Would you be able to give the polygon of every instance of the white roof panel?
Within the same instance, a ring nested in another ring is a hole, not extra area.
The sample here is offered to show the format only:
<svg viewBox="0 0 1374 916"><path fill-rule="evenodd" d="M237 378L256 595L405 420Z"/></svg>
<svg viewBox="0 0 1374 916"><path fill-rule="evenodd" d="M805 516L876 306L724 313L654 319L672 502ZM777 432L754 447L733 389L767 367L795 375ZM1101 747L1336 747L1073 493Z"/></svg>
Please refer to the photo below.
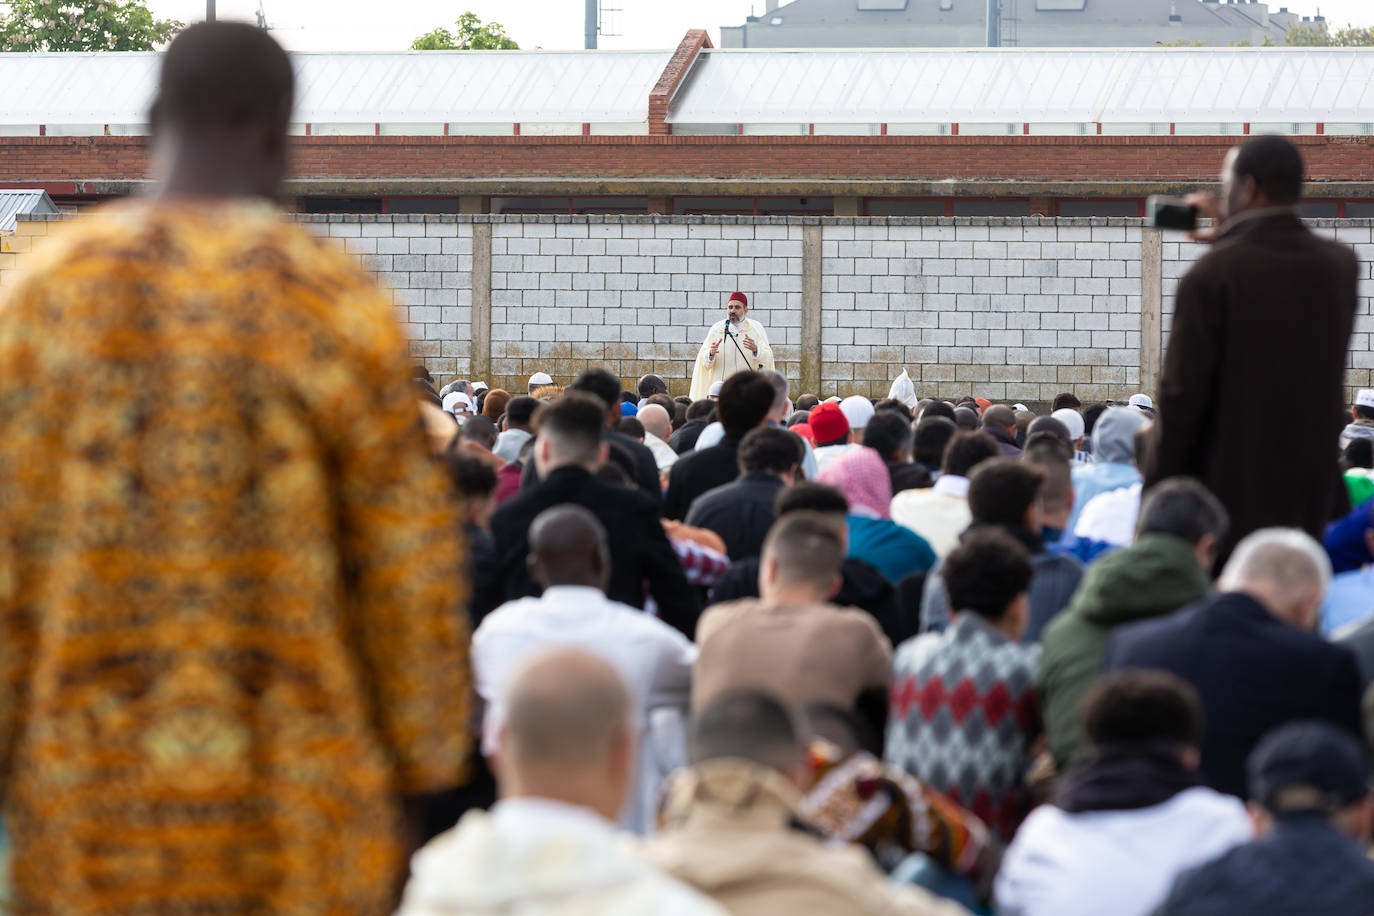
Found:
<svg viewBox="0 0 1374 916"><path fill-rule="evenodd" d="M14 190L0 190L0 231L13 231L17 228L17 216L36 213L45 214L57 214L59 210L43 189L16 189Z"/></svg>
<svg viewBox="0 0 1374 916"><path fill-rule="evenodd" d="M392 123L564 121L581 122L634 122L647 120L647 99L670 57L670 51L512 52L484 51L476 52L417 52L386 54L293 54L298 79L295 121L315 123L387 122ZM0 54L0 124L142 124L155 91L159 57L157 53L41 54Z"/></svg>
<svg viewBox="0 0 1374 916"><path fill-rule="evenodd" d="M1262 48L1154 48L1146 49L999 49L705 50L671 104L667 121L682 124L781 123L846 123L1065 122L1142 123L1368 121L1374 118L1374 49Z"/></svg>

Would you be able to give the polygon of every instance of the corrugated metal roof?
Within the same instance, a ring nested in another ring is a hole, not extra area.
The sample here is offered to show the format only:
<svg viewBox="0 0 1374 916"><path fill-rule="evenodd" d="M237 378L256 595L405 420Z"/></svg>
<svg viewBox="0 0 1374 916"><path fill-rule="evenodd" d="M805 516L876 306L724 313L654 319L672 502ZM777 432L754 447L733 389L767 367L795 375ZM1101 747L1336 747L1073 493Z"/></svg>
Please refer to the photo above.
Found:
<svg viewBox="0 0 1374 916"><path fill-rule="evenodd" d="M419 52L388 54L293 54L298 77L297 104L293 121L316 123L388 123L635 122L647 120L647 98L669 60L669 51L515 52ZM143 124L156 89L158 53L43 54L0 54L0 125L69 124Z"/></svg>
<svg viewBox="0 0 1374 916"><path fill-rule="evenodd" d="M760 50L705 50L671 105L667 121L678 124L797 123L896 123L1097 122L1119 124L1147 122L1360 122L1374 120L1374 49L1162 48L1107 50L1077 49Z"/></svg>
<svg viewBox="0 0 1374 916"><path fill-rule="evenodd" d="M0 190L0 231L12 231L16 229L18 216L22 214L39 213L58 213L59 210L43 189L19 189L17 190Z"/></svg>

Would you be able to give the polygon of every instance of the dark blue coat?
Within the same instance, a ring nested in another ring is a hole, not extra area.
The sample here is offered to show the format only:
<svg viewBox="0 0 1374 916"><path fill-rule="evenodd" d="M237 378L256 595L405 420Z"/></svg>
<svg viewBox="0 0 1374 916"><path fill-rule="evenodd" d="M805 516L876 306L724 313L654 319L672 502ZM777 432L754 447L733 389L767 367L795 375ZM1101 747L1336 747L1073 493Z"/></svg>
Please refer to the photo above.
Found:
<svg viewBox="0 0 1374 916"><path fill-rule="evenodd" d="M1366 916L1374 911L1374 865L1355 842L1338 832L1319 815L1301 815L1280 819L1271 833L1256 841L1233 849L1218 859L1182 874L1155 916L1295 916L1306 914L1325 916Z"/></svg>
<svg viewBox="0 0 1374 916"><path fill-rule="evenodd" d="M1361 681L1353 654L1278 620L1253 598L1236 592L1216 596L1166 618L1146 621L1116 630L1110 639L1104 657L1104 670L1139 668L1166 669L1194 686L1200 696L1205 719L1201 767L1207 784L1220 791L1247 798L1244 762L1268 730L1297 719L1321 719L1361 735L1360 716Z"/></svg>

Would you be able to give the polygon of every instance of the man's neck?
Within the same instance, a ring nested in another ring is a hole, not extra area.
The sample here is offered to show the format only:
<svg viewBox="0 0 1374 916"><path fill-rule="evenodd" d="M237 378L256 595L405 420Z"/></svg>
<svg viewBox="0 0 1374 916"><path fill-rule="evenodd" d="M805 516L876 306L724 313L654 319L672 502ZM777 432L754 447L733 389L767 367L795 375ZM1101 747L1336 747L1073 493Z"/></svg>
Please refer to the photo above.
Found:
<svg viewBox="0 0 1374 916"><path fill-rule="evenodd" d="M823 594L814 588L802 585L776 585L763 590L761 597L766 604L773 605L810 605L827 603Z"/></svg>

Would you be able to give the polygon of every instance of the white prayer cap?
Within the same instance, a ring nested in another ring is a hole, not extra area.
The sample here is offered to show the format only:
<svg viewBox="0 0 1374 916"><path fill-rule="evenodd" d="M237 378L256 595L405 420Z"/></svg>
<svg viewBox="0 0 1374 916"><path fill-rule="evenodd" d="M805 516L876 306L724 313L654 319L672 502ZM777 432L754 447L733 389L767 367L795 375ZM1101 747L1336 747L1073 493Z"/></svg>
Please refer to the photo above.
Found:
<svg viewBox="0 0 1374 916"><path fill-rule="evenodd" d="M837 396L832 396L824 400L827 403L837 403L837 404L841 402L841 398Z"/></svg>
<svg viewBox="0 0 1374 916"><path fill-rule="evenodd" d="M1369 407L1374 407L1374 389L1362 389L1358 391L1355 401L1356 406Z"/></svg>
<svg viewBox="0 0 1374 916"><path fill-rule="evenodd" d="M478 381L472 384L472 389L474 393L484 390L488 390L489 388L486 382Z"/></svg>
<svg viewBox="0 0 1374 916"><path fill-rule="evenodd" d="M708 397L719 397L720 394L723 387L723 381L714 381L710 387Z"/></svg>
<svg viewBox="0 0 1374 916"><path fill-rule="evenodd" d="M1030 412L1029 408L1025 405L1021 403L1017 403L1013 405L1013 411L1024 412Z"/></svg>
<svg viewBox="0 0 1374 916"><path fill-rule="evenodd" d="M1071 408L1062 408L1053 412L1050 416L1065 426L1072 441L1080 439L1085 433L1085 422L1082 416L1075 410Z"/></svg>
<svg viewBox="0 0 1374 916"><path fill-rule="evenodd" d="M468 396L460 392L451 392L443 398L443 409L451 414L458 414L460 410L464 411L471 406L471 401Z"/></svg>
<svg viewBox="0 0 1374 916"><path fill-rule="evenodd" d="M553 380L547 373L541 372L537 372L529 378L528 384L531 386L548 386L553 384Z"/></svg>
<svg viewBox="0 0 1374 916"><path fill-rule="evenodd" d="M1134 407L1143 412L1153 411L1154 405L1150 396L1142 393L1137 393L1130 397L1128 403L1132 407Z"/></svg>
<svg viewBox="0 0 1374 916"><path fill-rule="evenodd" d="M875 413L874 406L868 398L857 395L846 398L840 402L840 408L847 420L851 430L864 429Z"/></svg>

